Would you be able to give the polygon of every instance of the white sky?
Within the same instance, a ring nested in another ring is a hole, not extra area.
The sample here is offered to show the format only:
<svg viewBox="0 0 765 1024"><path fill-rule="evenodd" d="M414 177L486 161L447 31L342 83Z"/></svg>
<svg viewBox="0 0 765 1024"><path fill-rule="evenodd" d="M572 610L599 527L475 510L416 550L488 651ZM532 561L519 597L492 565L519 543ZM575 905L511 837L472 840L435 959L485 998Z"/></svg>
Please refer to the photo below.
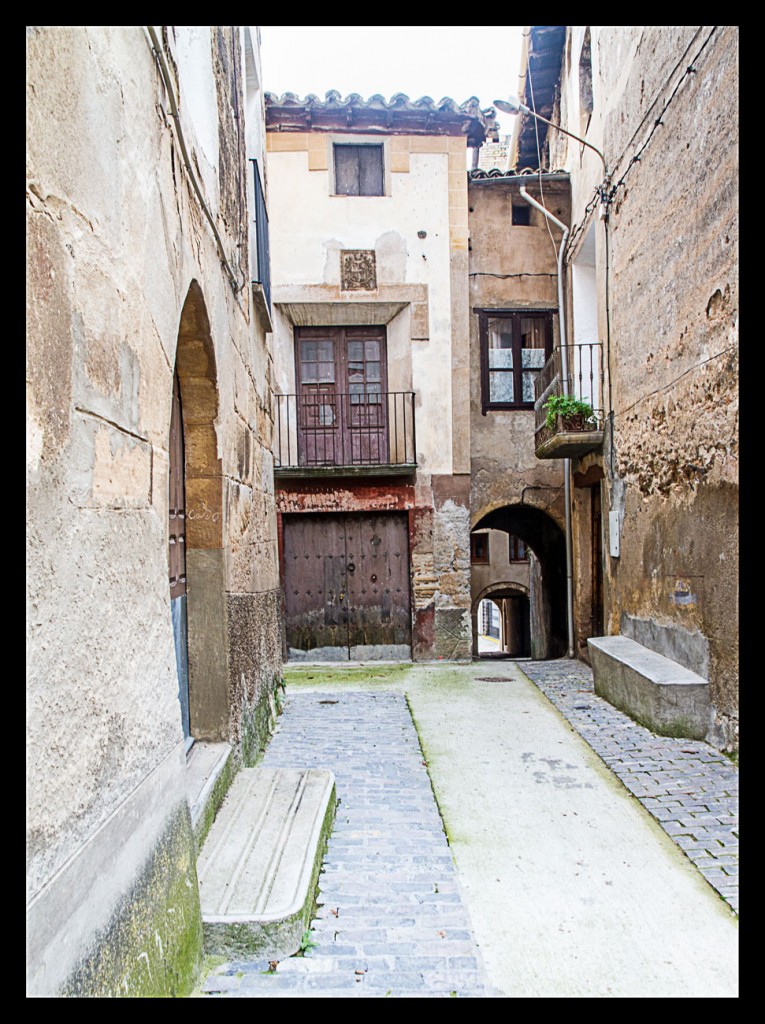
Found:
<svg viewBox="0 0 765 1024"><path fill-rule="evenodd" d="M404 26L400 27L292 26L283 27L261 26L261 57L265 90L279 94L290 91L302 98L312 92L322 100L328 90L335 89L344 97L354 91L366 99L378 92L387 100L400 91L413 100L426 95L437 102L446 96L461 104L471 96L477 96L482 108L490 106L495 99L517 94L522 27ZM497 111L500 134L510 134L514 117Z"/></svg>

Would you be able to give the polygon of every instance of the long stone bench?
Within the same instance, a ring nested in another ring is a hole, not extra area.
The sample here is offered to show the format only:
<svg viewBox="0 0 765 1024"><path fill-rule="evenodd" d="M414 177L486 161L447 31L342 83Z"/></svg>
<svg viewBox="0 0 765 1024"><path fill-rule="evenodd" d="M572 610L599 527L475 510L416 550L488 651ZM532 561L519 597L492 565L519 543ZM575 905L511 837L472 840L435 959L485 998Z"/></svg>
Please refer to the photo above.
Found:
<svg viewBox="0 0 765 1024"><path fill-rule="evenodd" d="M245 768L237 774L201 849L197 864L206 952L232 959L254 955L269 959L283 959L297 952L313 913L318 877L335 810L334 774L326 770Z"/></svg>
<svg viewBox="0 0 765 1024"><path fill-rule="evenodd" d="M704 740L709 727L709 687L707 681L692 671L624 636L618 635L587 639L596 693L656 734Z"/></svg>

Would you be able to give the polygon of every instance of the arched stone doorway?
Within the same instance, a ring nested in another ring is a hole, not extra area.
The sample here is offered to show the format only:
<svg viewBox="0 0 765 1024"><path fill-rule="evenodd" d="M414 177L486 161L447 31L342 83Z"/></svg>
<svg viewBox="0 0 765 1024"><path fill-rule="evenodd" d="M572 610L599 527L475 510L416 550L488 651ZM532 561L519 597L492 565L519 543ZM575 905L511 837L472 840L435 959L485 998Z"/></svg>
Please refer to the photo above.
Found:
<svg viewBox="0 0 765 1024"><path fill-rule="evenodd" d="M499 531L523 542L529 553L528 580L528 613L529 617L528 656L537 661L564 656L567 648L565 533L549 514L531 505L515 504L497 508L479 517L472 527L472 531ZM484 579L479 587L476 582L484 571L480 566L473 564L474 600L478 591L486 591L493 600L497 600L505 587L505 599L515 599L519 584L515 583L508 584L507 578ZM508 606L519 624L522 605ZM474 615L474 638L477 623Z"/></svg>
<svg viewBox="0 0 765 1024"><path fill-rule="evenodd" d="M173 622L179 671L179 686L182 710L184 703L183 689L187 687L188 704L183 728L189 745L193 739L220 740L228 737L228 691L226 647L226 616L223 538L223 483L215 423L218 412L217 369L208 316L200 285L192 281L181 313L174 374L174 393L170 448L170 502L169 557L172 600L183 598L184 610L176 606ZM184 647L188 657L188 682L182 678ZM185 568L183 584L179 586L179 567ZM182 546L186 556L181 560L178 553Z"/></svg>
<svg viewBox="0 0 765 1024"><path fill-rule="evenodd" d="M493 659L509 658L525 658L531 655L530 606L528 588L514 582L502 581L489 586L479 593L472 603L473 657ZM483 633L481 618L482 605L487 601L492 602L498 610L497 622L499 627L496 646L479 643L479 638Z"/></svg>

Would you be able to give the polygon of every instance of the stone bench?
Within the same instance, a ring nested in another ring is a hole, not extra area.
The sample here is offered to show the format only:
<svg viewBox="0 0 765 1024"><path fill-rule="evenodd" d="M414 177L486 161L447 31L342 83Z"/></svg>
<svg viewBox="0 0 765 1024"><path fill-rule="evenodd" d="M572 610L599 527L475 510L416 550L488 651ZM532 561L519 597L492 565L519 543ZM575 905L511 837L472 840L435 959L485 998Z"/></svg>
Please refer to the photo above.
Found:
<svg viewBox="0 0 765 1024"><path fill-rule="evenodd" d="M233 959L256 956L275 961L297 953L312 916L320 867L336 809L334 775L326 770L245 768L237 774L201 849L197 864L206 953Z"/></svg>
<svg viewBox="0 0 765 1024"><path fill-rule="evenodd" d="M699 739L705 739L709 726L709 683L696 673L624 636L618 635L587 639L596 693L652 731L661 735Z"/></svg>

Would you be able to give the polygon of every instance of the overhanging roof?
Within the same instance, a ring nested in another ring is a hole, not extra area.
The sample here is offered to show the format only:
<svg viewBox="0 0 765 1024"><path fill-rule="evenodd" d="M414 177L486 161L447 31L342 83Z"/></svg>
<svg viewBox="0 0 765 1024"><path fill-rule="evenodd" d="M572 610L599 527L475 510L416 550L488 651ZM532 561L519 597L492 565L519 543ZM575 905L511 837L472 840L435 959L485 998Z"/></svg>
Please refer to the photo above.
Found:
<svg viewBox="0 0 765 1024"><path fill-rule="evenodd" d="M494 107L482 110L477 97L471 97L460 105L446 96L437 103L427 96L413 101L403 93L397 93L388 101L378 93L366 100L354 92L343 99L338 91L330 90L322 101L312 93L303 99L288 91L280 96L270 93L265 94L266 127L268 131L318 131L371 134L391 134L466 135L468 146L480 146L487 138L495 142L498 137Z"/></svg>
<svg viewBox="0 0 765 1024"><path fill-rule="evenodd" d="M566 26L534 26L529 28L525 40L525 66L521 73L522 77L519 88L519 97L522 102L544 118L551 119L559 85L563 52L566 36ZM527 114L521 114L518 132L516 167L520 170L524 168L539 168L538 150L543 153L549 126Z"/></svg>

